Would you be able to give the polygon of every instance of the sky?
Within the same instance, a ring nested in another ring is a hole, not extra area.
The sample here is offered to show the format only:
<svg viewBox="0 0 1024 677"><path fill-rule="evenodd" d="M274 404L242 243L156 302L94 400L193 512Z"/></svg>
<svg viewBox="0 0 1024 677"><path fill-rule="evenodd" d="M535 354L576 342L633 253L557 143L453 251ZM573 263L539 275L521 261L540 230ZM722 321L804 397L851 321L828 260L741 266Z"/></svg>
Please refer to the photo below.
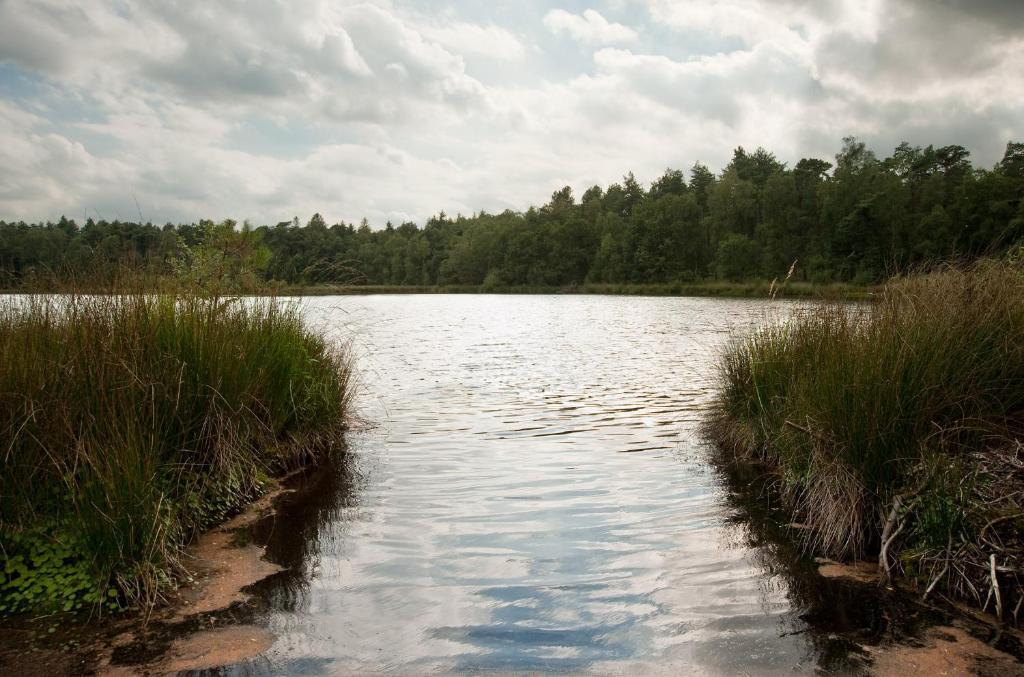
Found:
<svg viewBox="0 0 1024 677"><path fill-rule="evenodd" d="M0 220L55 220L60 217L184 222L230 218L270 224L319 212L330 222L422 222L431 215L526 209L567 184L579 195L588 187L618 181L629 170L645 185L669 168L688 169L698 160L719 171L737 147L765 147L791 166L802 157L833 158L845 136L857 135L884 158L900 142L965 145L977 165L992 166L1010 140L1024 141L1024 2L1017 0L608 0L545 2L534 0L204 1L150 0L0 0Z"/></svg>

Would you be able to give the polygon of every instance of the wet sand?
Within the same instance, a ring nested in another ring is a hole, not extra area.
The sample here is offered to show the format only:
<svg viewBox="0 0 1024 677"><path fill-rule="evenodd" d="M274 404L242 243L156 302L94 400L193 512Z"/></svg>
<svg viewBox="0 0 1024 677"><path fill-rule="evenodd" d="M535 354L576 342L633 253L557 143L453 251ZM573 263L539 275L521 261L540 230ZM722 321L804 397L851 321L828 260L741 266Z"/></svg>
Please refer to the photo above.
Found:
<svg viewBox="0 0 1024 677"><path fill-rule="evenodd" d="M936 677L978 675L1024 675L1024 666L1013 657L983 642L957 627L940 626L930 628L922 639L922 646L895 645L871 651L873 659L872 672L882 677L899 677L918 674Z"/></svg>

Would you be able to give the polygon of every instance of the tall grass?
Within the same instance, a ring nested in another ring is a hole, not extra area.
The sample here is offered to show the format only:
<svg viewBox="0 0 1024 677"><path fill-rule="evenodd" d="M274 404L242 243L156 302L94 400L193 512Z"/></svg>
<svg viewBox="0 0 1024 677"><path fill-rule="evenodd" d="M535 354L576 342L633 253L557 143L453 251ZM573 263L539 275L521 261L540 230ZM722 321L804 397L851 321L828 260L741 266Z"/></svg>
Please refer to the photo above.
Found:
<svg viewBox="0 0 1024 677"><path fill-rule="evenodd" d="M346 352L305 326L298 307L274 298L235 300L180 290L130 291L112 294L27 295L0 299L0 546L4 559L0 603L7 611L58 604L71 609L112 597L120 604L151 605L181 571L182 548L197 533L254 498L270 476L314 459L340 443L350 399L350 370Z"/></svg>
<svg viewBox="0 0 1024 677"><path fill-rule="evenodd" d="M787 505L810 527L808 545L816 552L842 558L877 556L884 576L903 574L925 594L945 593L972 599L1003 617L1018 616L1024 565L1024 311L1024 275L1017 266L988 262L890 281L872 306L824 305L806 310L787 323L771 325L732 345L723 358L719 398L708 428L721 447L741 460L761 462L776 470Z"/></svg>

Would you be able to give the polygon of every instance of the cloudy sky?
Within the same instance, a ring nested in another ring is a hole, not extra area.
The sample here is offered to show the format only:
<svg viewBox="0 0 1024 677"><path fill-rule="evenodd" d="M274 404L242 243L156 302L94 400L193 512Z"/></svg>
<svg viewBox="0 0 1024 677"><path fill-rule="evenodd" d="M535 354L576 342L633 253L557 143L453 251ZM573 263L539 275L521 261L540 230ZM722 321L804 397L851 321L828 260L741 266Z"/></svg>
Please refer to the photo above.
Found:
<svg viewBox="0 0 1024 677"><path fill-rule="evenodd" d="M791 164L803 156L832 157L844 135L859 135L884 156L899 142L966 145L979 165L994 164L1009 139L1024 140L1024 1L1008 0L610 0L543 2L539 0L391 0L349 1L0 0L0 219L40 220L67 216L184 221L232 217L266 224L321 211L329 221L421 221L432 213L515 210L544 201L559 186L606 185L631 169L645 184L669 167L689 168L698 159L718 170L737 145L766 147Z"/></svg>

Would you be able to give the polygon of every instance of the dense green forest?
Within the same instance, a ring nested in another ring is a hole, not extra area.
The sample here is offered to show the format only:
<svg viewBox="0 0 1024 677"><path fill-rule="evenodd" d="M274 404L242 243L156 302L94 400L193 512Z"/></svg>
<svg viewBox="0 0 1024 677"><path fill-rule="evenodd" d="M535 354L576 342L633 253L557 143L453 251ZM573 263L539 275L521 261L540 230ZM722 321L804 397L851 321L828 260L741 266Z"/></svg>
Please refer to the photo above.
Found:
<svg viewBox="0 0 1024 677"><path fill-rule="evenodd" d="M699 162L687 172L669 169L646 189L630 174L605 189L594 185L577 198L568 186L554 193L547 204L520 212L451 217L442 212L420 227L412 222L372 229L368 223L330 225L317 213L303 227L298 219L262 227L205 221L184 225L97 221L36 224L0 222L0 275L8 287L40 270L72 273L129 263L168 272L219 239L221 260L246 260L262 279L294 284L479 285L489 288L517 285L570 286L583 283L641 283L782 277L792 272L794 279L820 282L875 283L890 273L939 259L966 259L1001 253L1024 237L1024 143L1008 143L1004 157L991 169L975 168L964 146L920 147L903 143L883 160L855 138L847 138L833 162L804 158L791 168L763 148L750 153L738 147L730 163L717 175Z"/></svg>

